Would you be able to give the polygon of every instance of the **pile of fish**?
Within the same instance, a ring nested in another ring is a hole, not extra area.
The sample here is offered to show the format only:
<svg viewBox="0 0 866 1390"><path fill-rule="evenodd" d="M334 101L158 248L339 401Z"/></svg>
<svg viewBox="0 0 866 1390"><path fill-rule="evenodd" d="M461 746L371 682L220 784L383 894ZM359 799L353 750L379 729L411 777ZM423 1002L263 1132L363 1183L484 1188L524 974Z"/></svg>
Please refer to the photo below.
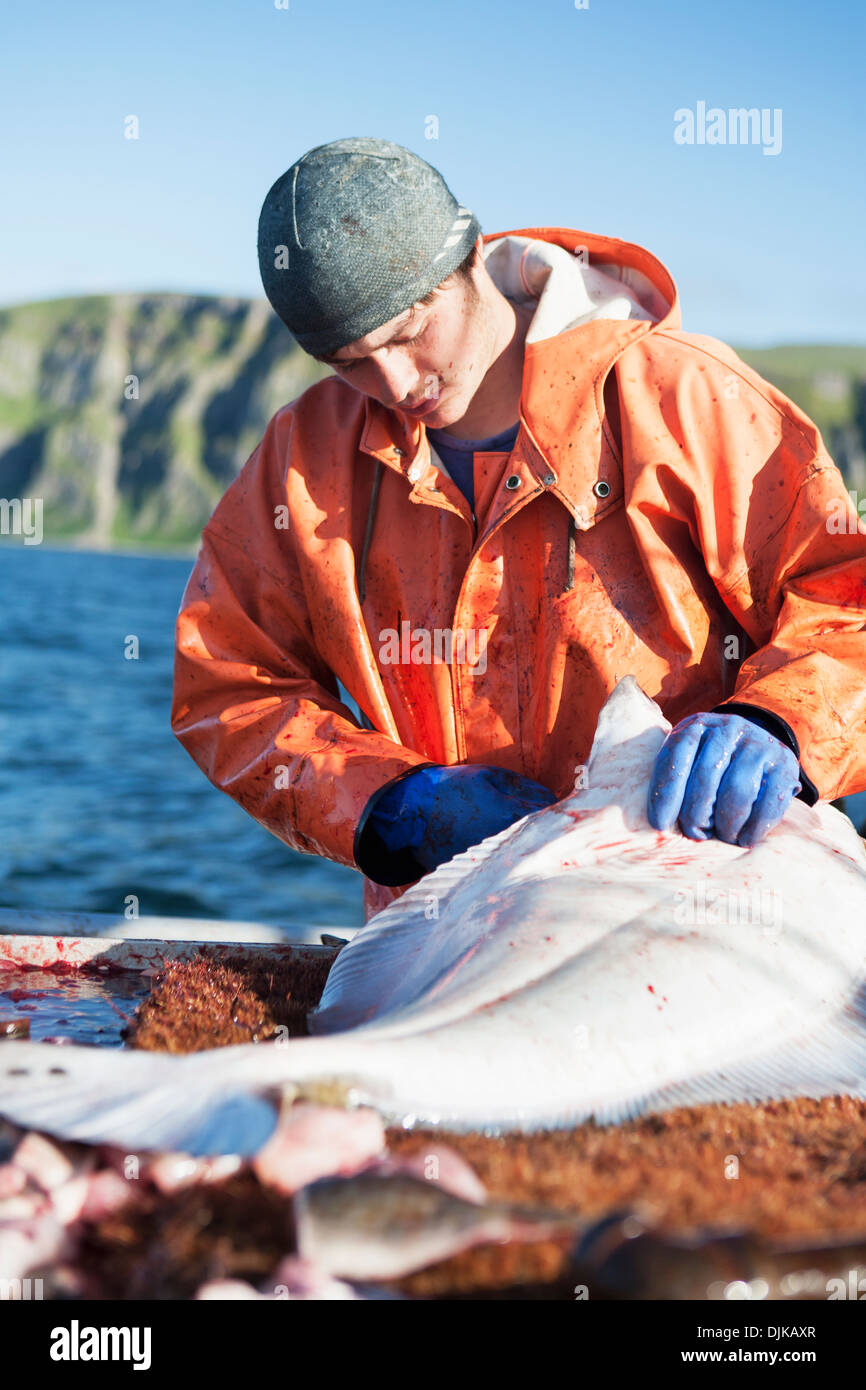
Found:
<svg viewBox="0 0 866 1390"><path fill-rule="evenodd" d="M0 1048L0 1112L15 1122L71 1139L201 1154L255 1154L274 1131L281 1097L323 1085L394 1123L493 1133L572 1126L591 1117L607 1123L672 1106L846 1093L866 1098L866 851L851 822L829 805L793 802L780 825L751 849L652 830L645 813L652 763L671 726L630 676L610 696L601 713L590 758L570 796L503 831L427 876L369 923L340 953L310 1024L314 1036L288 1042L239 1046L182 1056L80 1047L53 1048L23 1040Z"/></svg>
<svg viewBox="0 0 866 1390"><path fill-rule="evenodd" d="M763 1243L743 1233L727 1231L673 1237L652 1229L652 1213L615 1212L590 1223L574 1213L536 1210L490 1200L476 1174L453 1149L437 1144L409 1158L387 1154L381 1119L369 1110L347 1111L300 1102L286 1108L271 1139L251 1161L232 1154L203 1159L176 1153L140 1159L115 1147L70 1144L0 1123L0 1299L106 1297L100 1278L80 1262L81 1242L104 1220L165 1195L226 1181L243 1170L252 1170L263 1187L283 1195L292 1206L296 1244L256 1286L238 1277L211 1277L194 1294L199 1300L363 1300L401 1297L388 1283L481 1244L556 1240L561 1249L561 1275L542 1289L548 1298L768 1299L855 1298L866 1284L866 1239L803 1246ZM123 1295L114 1271L110 1295Z"/></svg>
<svg viewBox="0 0 866 1390"><path fill-rule="evenodd" d="M253 1171L261 1185L292 1200L297 1251L284 1257L261 1291L239 1280L214 1280L201 1288L198 1298L248 1298L337 1299L387 1296L375 1282L396 1279L481 1243L580 1236L585 1225L571 1214L526 1211L505 1203L492 1203L473 1169L450 1147L434 1144L414 1158L390 1156L381 1119L368 1109L345 1110L300 1102L286 1108L271 1138L250 1162L235 1154L203 1159L175 1152L140 1158L115 1147L73 1145L9 1125L0 1125L0 1268L3 1283L44 1276L53 1296L89 1297L88 1278L77 1265L78 1242L86 1229L156 1193L170 1194L196 1186L220 1183L245 1169Z"/></svg>

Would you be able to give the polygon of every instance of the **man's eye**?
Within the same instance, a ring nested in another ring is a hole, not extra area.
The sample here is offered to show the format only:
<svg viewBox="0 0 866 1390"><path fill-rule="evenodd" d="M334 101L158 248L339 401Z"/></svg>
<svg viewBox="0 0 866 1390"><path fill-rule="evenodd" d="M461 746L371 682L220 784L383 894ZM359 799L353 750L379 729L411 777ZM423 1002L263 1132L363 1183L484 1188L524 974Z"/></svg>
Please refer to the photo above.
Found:
<svg viewBox="0 0 866 1390"><path fill-rule="evenodd" d="M425 325L412 337L395 339L389 346L411 344L420 338L426 330L427 325ZM362 364L363 359L356 361L349 361L332 364L340 370L344 372L350 372L354 370Z"/></svg>
<svg viewBox="0 0 866 1390"><path fill-rule="evenodd" d="M427 326L425 323L412 337L404 337L393 340L394 344L400 344L400 345L413 343L421 337L426 330Z"/></svg>

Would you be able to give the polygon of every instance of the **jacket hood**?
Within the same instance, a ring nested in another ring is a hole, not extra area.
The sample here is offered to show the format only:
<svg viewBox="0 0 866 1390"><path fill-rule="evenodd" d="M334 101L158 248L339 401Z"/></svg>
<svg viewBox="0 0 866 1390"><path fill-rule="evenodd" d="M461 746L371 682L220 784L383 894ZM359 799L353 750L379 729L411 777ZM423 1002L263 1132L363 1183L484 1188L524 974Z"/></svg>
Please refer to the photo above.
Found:
<svg viewBox="0 0 866 1390"><path fill-rule="evenodd" d="M641 320L675 329L680 326L678 297L672 276L657 258L643 248L624 241L564 228L533 228L484 236L481 251L487 270L500 292L515 304L538 303L526 337L527 345L554 337L593 320Z"/></svg>

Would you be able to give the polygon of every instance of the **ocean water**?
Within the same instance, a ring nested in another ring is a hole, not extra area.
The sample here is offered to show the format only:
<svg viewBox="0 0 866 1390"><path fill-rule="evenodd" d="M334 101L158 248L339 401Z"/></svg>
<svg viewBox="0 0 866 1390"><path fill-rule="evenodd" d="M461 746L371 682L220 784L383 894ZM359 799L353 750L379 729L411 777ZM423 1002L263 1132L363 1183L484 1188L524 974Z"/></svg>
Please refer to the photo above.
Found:
<svg viewBox="0 0 866 1390"><path fill-rule="evenodd" d="M130 894L138 899L138 913L255 921L291 928L315 926L356 927L363 923L360 874L326 860L294 852L256 823L230 798L210 785L170 730L174 621L193 560L71 551L0 544L0 592L4 598L0 649L0 906L37 910L123 912ZM139 659L124 659L125 642L131 634L138 638Z"/></svg>

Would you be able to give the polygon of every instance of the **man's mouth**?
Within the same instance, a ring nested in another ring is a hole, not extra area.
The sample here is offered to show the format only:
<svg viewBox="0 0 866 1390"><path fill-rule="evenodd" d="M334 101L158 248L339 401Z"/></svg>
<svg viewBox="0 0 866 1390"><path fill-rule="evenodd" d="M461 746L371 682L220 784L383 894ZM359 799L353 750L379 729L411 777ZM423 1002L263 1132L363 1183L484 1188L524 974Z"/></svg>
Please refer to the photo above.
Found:
<svg viewBox="0 0 866 1390"><path fill-rule="evenodd" d="M419 415L425 414L434 409L439 405L441 397L436 397L431 399L425 399L415 405L405 405L398 408L408 413Z"/></svg>

